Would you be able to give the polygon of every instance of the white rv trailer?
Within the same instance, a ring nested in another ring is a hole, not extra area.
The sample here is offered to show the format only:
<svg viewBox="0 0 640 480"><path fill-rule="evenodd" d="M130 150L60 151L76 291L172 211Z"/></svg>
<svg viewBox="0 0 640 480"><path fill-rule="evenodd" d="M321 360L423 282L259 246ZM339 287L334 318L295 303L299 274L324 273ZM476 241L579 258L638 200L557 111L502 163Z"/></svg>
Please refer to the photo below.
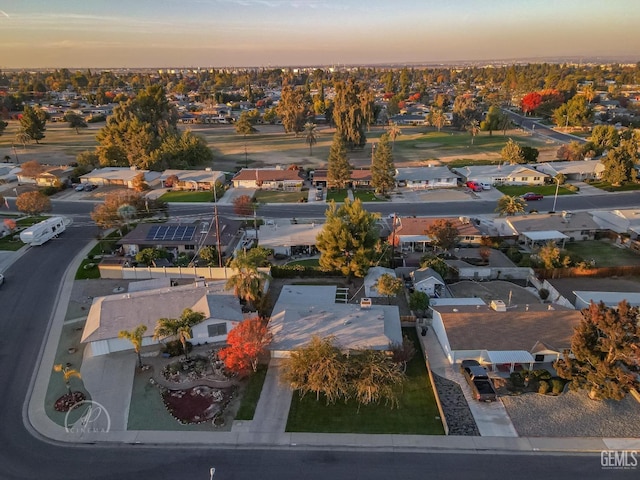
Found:
<svg viewBox="0 0 640 480"><path fill-rule="evenodd" d="M43 244L52 238L56 237L60 234L65 231L66 225L63 217L50 217L43 221L33 225L24 230L20 234L20 240L24 243L33 246L38 246Z"/></svg>

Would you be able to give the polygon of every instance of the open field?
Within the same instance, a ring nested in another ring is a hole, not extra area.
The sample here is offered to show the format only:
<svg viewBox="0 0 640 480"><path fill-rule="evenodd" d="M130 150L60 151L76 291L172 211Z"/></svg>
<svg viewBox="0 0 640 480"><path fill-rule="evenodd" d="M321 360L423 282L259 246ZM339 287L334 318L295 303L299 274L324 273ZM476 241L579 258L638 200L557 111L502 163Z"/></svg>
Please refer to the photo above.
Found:
<svg viewBox="0 0 640 480"><path fill-rule="evenodd" d="M317 168L325 165L334 132L333 128L320 124L317 129L318 139L311 156L303 137L284 133L282 125L258 125L256 134L244 136L236 133L234 126L218 125L180 125L180 129L189 129L204 138L214 154L214 160L210 166L219 170L234 171L245 166L258 167L295 164L304 168ZM540 162L554 159L557 146L535 139L516 130L508 130L506 136L497 131L490 137L486 131L475 137L473 146L469 133L443 129L440 133L429 127L401 127L403 133L396 138L393 149L396 166L414 166L425 165L430 161L434 163L458 162L463 159L465 164L476 161L489 162L499 160L499 152L509 138L522 144L540 148ZM65 123L48 123L44 138L40 144L31 143L24 146L15 142L15 135L20 125L12 119L0 140L0 160L7 156L18 161L36 160L43 164L64 165L74 162L77 154L94 148L97 144L95 136L105 123L90 124L88 128L80 130L78 134ZM371 161L371 145L386 131L385 127L374 126L366 133L368 140L367 145L361 150L348 153L350 161L355 167L368 167Z"/></svg>

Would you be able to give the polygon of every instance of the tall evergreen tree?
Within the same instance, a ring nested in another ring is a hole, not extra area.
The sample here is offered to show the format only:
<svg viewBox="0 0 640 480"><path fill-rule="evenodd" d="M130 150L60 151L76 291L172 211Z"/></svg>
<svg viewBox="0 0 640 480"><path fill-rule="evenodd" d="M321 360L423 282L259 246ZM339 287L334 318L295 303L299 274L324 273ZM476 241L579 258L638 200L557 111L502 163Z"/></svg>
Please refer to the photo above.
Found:
<svg viewBox="0 0 640 480"><path fill-rule="evenodd" d="M349 149L362 148L366 143L365 129L369 113L363 109L363 99L367 90L364 86L357 83L352 78L346 82L337 82L335 85L335 95L333 113L333 117L336 130L344 139Z"/></svg>
<svg viewBox="0 0 640 480"><path fill-rule="evenodd" d="M282 121L285 132L289 133L293 132L296 136L304 130L304 126L306 122L309 111L309 105L305 100L305 94L304 90L300 88L297 89L287 86L282 89L281 98L276 110Z"/></svg>
<svg viewBox="0 0 640 480"><path fill-rule="evenodd" d="M334 186L341 189L344 188L349 181L351 176L352 168L347 157L346 146L343 137L336 131L329 153L327 177L329 186Z"/></svg>
<svg viewBox="0 0 640 480"><path fill-rule="evenodd" d="M379 215L365 211L359 198L352 202L347 199L343 205L339 207L332 201L325 214L326 222L322 231L318 234L316 245L321 254L319 262L321 268L326 271L340 270L343 275L361 277L365 276L374 259L378 236L375 226Z"/></svg>
<svg viewBox="0 0 640 480"><path fill-rule="evenodd" d="M392 151L389 141L389 135L385 133L381 137L375 149L371 169L372 179L371 183L377 192L384 194L388 191L393 189L395 185L395 168Z"/></svg>
<svg viewBox="0 0 640 480"><path fill-rule="evenodd" d="M28 105L25 105L20 121L21 129L31 140L35 140L38 144L40 139L44 139L45 135L47 116L45 112L39 108L34 108Z"/></svg>

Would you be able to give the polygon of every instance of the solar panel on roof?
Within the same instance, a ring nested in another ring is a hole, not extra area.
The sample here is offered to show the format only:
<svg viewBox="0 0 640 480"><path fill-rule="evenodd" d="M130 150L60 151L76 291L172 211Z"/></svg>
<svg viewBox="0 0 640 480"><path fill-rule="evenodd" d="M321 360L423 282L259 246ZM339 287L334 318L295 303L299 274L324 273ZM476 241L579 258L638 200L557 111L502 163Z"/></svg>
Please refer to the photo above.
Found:
<svg viewBox="0 0 640 480"><path fill-rule="evenodd" d="M191 240L195 233L196 227L194 226L157 225L159 226L152 226L146 236L146 240L161 241L180 241Z"/></svg>
<svg viewBox="0 0 640 480"><path fill-rule="evenodd" d="M155 239L155 237L157 233L161 226L152 226L148 232L146 236L146 240L150 240Z"/></svg>

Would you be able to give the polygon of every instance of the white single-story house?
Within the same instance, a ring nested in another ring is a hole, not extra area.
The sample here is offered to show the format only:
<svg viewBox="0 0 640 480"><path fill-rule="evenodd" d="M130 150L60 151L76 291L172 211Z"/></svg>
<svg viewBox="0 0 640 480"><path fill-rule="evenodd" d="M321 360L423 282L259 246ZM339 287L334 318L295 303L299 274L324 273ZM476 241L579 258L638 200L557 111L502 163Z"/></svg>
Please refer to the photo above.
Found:
<svg viewBox="0 0 640 480"><path fill-rule="evenodd" d="M363 281L365 289L365 297L387 297L379 293L376 287L377 282L380 277L385 274L391 275L394 278L396 278L396 274L394 270L389 268L382 267L376 266L378 267L371 267L368 272Z"/></svg>
<svg viewBox="0 0 640 480"><path fill-rule="evenodd" d="M484 184L495 185L543 185L546 178L551 177L548 174L537 170L535 168L521 164L504 164L500 165L490 165L468 166L451 169L462 177L462 182L473 181Z"/></svg>
<svg viewBox="0 0 640 480"><path fill-rule="evenodd" d="M566 180L583 181L587 179L600 179L604 170L604 166L600 160L583 160L581 161L564 161L544 163L537 164L535 168L539 171L554 177L560 173L564 175Z"/></svg>
<svg viewBox="0 0 640 480"><path fill-rule="evenodd" d="M161 343L152 338L157 322L160 318L178 318L187 307L206 316L202 323L192 328L192 344L224 342L228 331L244 319L240 303L232 291L223 289L225 282L208 282L206 286L190 285L122 293L94 298L87 319L80 342L87 344L87 354L93 356L134 349L130 341L118 337L120 330L132 330L142 324L148 327L143 339L143 346Z"/></svg>
<svg viewBox="0 0 640 480"><path fill-rule="evenodd" d="M273 338L269 348L273 358L289 357L290 352L305 346L309 343L314 335L322 338L333 337L336 345L345 352L363 349L388 351L390 344L402 343L402 334L398 306L373 305L365 309L356 304L336 303L337 286L317 286L285 285L282 290L274 307L269 325Z"/></svg>
<svg viewBox="0 0 640 480"><path fill-rule="evenodd" d="M507 308L503 301L494 301L491 306L483 305L435 305L430 307L433 313L432 328L449 362L455 364L465 359L474 359L491 366L492 371L509 372L520 368L531 369L535 363L545 363L557 360L565 350L570 348L574 329L580 323L582 316L579 311L552 304L519 305Z"/></svg>
<svg viewBox="0 0 640 480"><path fill-rule="evenodd" d="M542 213L494 218L494 225L500 236L517 236L521 242L528 244L543 243L550 240L556 241L563 240L576 241L593 239L598 231L604 230L595 222L590 213L586 212L574 212L565 211L557 213Z"/></svg>
<svg viewBox="0 0 640 480"><path fill-rule="evenodd" d="M290 191L300 191L304 183L299 170L293 170L278 168L259 168L253 169L243 168L233 177L232 181L235 188L255 188Z"/></svg>
<svg viewBox="0 0 640 480"><path fill-rule="evenodd" d="M287 255L288 256L304 253L310 254L315 251L316 239L323 227L323 223L293 223L288 219L276 219L267 222L259 227L258 234L258 242L261 247L273 249L275 254Z"/></svg>
<svg viewBox="0 0 640 480"><path fill-rule="evenodd" d="M431 297L439 297L445 284L445 283L440 274L431 268L420 268L420 269L413 271L410 275L413 282L414 289L425 293Z"/></svg>
<svg viewBox="0 0 640 480"><path fill-rule="evenodd" d="M185 170L170 169L163 171L159 178L163 187L171 188L175 190L211 190L213 186L216 182L224 183L225 179L225 173L220 171L212 171L211 169L199 170ZM167 182L167 179L174 176L178 178L178 182Z"/></svg>
<svg viewBox="0 0 640 480"><path fill-rule="evenodd" d="M143 172L145 181L148 184L160 177L160 172L144 170L140 170L134 167L105 167L96 169L79 177L81 183L88 183L96 185L101 185L120 186L129 188L133 188L133 182L136 176Z"/></svg>
<svg viewBox="0 0 640 480"><path fill-rule="evenodd" d="M447 166L431 166L429 167L417 167L397 168L395 178L397 185L415 189L438 188L446 188L457 187L459 176L451 171Z"/></svg>
<svg viewBox="0 0 640 480"><path fill-rule="evenodd" d="M640 307L640 293L636 292L617 292L589 291L573 291L576 297L575 304L576 309L581 310L585 308L588 308L591 302L598 304L602 302L607 307L612 308L616 308L621 301L626 300L629 305L633 307Z"/></svg>

